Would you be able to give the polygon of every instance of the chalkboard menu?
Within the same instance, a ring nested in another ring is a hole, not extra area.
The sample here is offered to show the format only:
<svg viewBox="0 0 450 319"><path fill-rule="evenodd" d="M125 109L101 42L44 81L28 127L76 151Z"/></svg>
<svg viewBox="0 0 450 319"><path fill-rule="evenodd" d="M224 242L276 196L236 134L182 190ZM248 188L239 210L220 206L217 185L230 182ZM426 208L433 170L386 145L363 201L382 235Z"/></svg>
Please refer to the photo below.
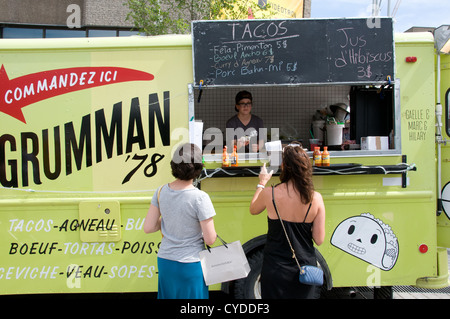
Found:
<svg viewBox="0 0 450 319"><path fill-rule="evenodd" d="M385 82L388 76L394 77L394 46L392 18L353 18L343 19L308 19L260 20L194 21L192 25L193 41L194 83L197 87L201 81L208 86L290 84L341 83L376 83Z"/></svg>

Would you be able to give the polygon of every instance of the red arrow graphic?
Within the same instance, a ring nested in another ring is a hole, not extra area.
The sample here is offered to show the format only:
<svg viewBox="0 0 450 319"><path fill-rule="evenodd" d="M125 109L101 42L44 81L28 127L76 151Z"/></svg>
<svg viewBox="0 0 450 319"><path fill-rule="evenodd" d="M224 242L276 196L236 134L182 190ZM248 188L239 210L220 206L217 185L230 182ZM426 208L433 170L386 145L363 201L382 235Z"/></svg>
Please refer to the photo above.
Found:
<svg viewBox="0 0 450 319"><path fill-rule="evenodd" d="M116 67L81 67L51 70L31 74L23 76L10 80L3 65L0 70L0 111L26 123L22 110L22 108L28 105L63 94L95 87L124 82L133 81L149 81L154 79L153 75L149 73L133 69Z"/></svg>

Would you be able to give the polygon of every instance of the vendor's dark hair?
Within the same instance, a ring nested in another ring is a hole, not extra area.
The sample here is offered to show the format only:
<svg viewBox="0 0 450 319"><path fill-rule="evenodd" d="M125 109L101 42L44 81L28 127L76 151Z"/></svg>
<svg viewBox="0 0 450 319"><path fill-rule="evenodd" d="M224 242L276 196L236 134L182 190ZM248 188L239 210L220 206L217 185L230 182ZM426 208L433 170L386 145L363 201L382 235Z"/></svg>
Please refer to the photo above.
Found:
<svg viewBox="0 0 450 319"><path fill-rule="evenodd" d="M287 183L288 181L292 181L295 188L300 195L302 203L307 204L311 202L314 194L314 187L312 179L312 167L311 160L301 146L294 146L288 145L283 149L282 160L282 168L280 176L280 181L283 183Z"/></svg>
<svg viewBox="0 0 450 319"><path fill-rule="evenodd" d="M249 92L245 90L241 90L243 91L238 92L235 97L235 105L239 104L239 101L245 98L248 99L250 99L252 102L252 94ZM235 106L235 111L238 112L238 110Z"/></svg>
<svg viewBox="0 0 450 319"><path fill-rule="evenodd" d="M179 146L175 151L172 159L170 163L172 171L172 175L176 178L182 180L188 180L197 178L200 174L203 168L202 159L202 152L200 148L196 145L191 143L186 143L186 144Z"/></svg>

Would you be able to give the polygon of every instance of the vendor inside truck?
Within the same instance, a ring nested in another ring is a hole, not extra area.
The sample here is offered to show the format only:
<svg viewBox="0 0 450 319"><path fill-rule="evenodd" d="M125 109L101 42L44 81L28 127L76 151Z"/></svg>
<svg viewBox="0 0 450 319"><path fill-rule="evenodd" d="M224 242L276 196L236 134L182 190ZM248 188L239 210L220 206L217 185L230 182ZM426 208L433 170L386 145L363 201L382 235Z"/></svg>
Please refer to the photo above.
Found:
<svg viewBox="0 0 450 319"><path fill-rule="evenodd" d="M263 120L259 117L251 113L253 100L252 95L250 92L244 90L239 92L238 92L235 98L235 109L238 113L226 121L226 129L233 129L234 136L232 139L237 146L237 151L241 152L245 150L246 153L251 152L255 153L258 152L264 141L259 137L259 130L264 127ZM235 130L241 128L243 129L243 133L238 131ZM231 145L227 146L231 148Z"/></svg>

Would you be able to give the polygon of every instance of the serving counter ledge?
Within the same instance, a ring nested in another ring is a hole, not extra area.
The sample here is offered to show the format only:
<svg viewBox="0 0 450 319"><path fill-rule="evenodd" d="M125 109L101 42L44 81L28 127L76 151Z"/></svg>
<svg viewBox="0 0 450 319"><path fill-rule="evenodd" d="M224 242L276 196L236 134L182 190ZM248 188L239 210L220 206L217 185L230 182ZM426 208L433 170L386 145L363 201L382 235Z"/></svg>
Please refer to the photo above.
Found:
<svg viewBox="0 0 450 319"><path fill-rule="evenodd" d="M313 167L313 175L349 175L372 174L405 174L409 171L416 171L417 169L414 164L401 163L396 165L377 165L373 166L349 163L351 164L332 164L326 167ZM241 166L233 167L209 169L204 169L200 177L202 179L207 178L230 177L251 177L258 176L260 171L260 166ZM280 175L280 169L272 175L276 176ZM270 170L269 166L268 170Z"/></svg>

